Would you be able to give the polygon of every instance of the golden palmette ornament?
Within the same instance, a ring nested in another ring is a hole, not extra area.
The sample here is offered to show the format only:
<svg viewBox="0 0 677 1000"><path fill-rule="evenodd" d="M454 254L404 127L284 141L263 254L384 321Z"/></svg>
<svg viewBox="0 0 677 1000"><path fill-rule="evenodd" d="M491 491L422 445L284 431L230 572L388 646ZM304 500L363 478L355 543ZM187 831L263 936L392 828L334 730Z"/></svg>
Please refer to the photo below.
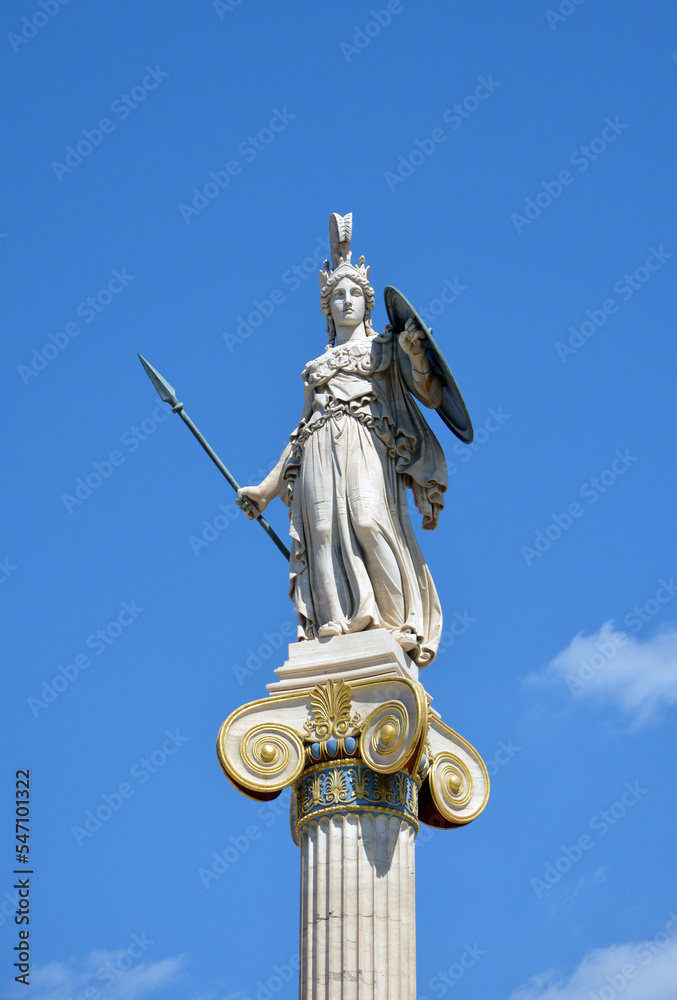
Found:
<svg viewBox="0 0 677 1000"><path fill-rule="evenodd" d="M357 727L360 721L359 713L352 714L352 690L342 679L336 683L330 679L323 685L316 685L310 697L311 711L314 719L305 721L304 726L309 737L315 735L318 740L344 737Z"/></svg>

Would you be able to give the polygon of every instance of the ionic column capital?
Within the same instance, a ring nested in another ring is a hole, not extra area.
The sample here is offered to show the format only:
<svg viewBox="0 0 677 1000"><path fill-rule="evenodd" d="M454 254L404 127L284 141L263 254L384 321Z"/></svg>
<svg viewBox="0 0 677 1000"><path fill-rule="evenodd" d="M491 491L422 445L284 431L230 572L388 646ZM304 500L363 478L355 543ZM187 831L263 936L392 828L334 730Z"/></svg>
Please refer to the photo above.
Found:
<svg viewBox="0 0 677 1000"><path fill-rule="evenodd" d="M350 809L388 809L395 801L405 818L418 828L414 796L418 801L418 819L436 828L449 828L470 822L484 809L489 793L489 776L479 753L464 739L443 723L420 682L406 678L362 679L349 684L331 678L307 690L276 694L244 705L231 714L221 727L217 742L218 757L225 774L240 792L259 800L273 799L288 785L298 790L299 814L292 824L294 839L306 816L342 810L342 804L350 804ZM392 781L380 780L379 776L392 776Z"/></svg>

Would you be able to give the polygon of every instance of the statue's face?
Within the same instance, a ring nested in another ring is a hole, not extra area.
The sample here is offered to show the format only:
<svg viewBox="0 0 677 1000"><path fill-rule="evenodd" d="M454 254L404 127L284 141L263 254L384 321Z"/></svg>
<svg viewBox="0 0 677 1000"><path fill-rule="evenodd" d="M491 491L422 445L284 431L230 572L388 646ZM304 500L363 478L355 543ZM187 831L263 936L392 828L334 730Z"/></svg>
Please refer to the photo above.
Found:
<svg viewBox="0 0 677 1000"><path fill-rule="evenodd" d="M365 300L362 288L348 277L343 277L334 289L331 296L331 313L336 326L357 326L364 320L365 312Z"/></svg>

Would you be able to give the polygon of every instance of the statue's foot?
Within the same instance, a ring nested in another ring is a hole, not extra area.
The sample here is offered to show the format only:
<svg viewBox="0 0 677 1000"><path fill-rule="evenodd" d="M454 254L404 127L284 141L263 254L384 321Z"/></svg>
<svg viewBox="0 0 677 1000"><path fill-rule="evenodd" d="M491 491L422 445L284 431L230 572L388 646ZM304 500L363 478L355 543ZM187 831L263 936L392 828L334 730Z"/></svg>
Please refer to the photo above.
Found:
<svg viewBox="0 0 677 1000"><path fill-rule="evenodd" d="M318 632L318 637L321 638L330 637L342 634L343 630L340 623L336 621L331 621L319 627Z"/></svg>

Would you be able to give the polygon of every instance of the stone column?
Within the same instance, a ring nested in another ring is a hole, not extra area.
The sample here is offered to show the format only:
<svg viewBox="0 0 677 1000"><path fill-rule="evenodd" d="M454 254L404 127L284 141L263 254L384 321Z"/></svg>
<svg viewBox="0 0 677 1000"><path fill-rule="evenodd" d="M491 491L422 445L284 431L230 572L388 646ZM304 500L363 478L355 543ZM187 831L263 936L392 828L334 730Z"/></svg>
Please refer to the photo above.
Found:
<svg viewBox="0 0 677 1000"><path fill-rule="evenodd" d="M268 685L269 696L238 708L223 722L216 745L223 771L238 791L265 802L292 787L290 829L301 855L300 1000L415 1000L415 904L414 847L419 821L442 830L472 822L485 808L489 792L488 772L478 752L442 721L420 681L415 667L386 630L372 631L291 645L289 660L276 670L279 679Z"/></svg>
<svg viewBox="0 0 677 1000"><path fill-rule="evenodd" d="M416 994L415 937L415 881L414 848L418 824L416 819L417 783L405 772L379 774L360 764L339 763L315 769L298 782L296 790L298 814L297 829L301 855L300 969L300 1000L414 1000ZM344 807L327 803L337 789Z"/></svg>

